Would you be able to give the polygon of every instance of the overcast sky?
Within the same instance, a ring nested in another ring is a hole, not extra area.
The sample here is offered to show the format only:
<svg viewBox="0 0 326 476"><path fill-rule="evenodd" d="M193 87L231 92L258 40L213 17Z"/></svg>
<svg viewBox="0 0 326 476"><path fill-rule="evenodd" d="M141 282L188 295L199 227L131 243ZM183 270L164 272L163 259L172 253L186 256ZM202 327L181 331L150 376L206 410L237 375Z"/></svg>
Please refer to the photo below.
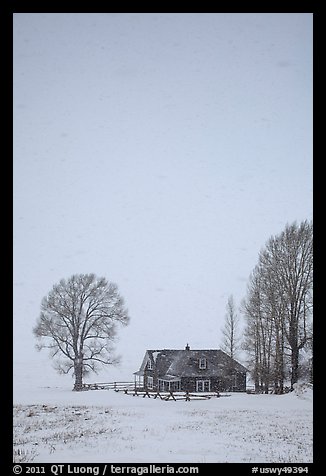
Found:
<svg viewBox="0 0 326 476"><path fill-rule="evenodd" d="M21 367L41 357L34 349L33 327L39 314L41 300L56 282L75 273L94 273L116 282L129 310L132 323L119 332L118 352L127 360L133 358L136 371L146 348L183 348L188 341L192 348L219 348L227 301L232 293L237 305L245 295L248 278L257 261L259 251L271 235L280 233L288 223L312 218L312 14L302 13L112 14L106 13L66 14L14 14L14 363ZM45 363L51 373L51 362Z"/></svg>

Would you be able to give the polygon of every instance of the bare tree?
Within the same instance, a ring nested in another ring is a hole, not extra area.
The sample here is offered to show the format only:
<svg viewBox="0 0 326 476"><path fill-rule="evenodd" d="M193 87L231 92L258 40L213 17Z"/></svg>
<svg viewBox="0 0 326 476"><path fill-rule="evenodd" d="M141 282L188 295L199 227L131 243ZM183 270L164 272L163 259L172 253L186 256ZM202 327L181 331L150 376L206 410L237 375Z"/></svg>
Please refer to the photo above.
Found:
<svg viewBox="0 0 326 476"><path fill-rule="evenodd" d="M97 372L102 364L115 364L119 361L113 354L113 348L112 344L116 335L117 324L127 325L129 321L128 313L124 306L124 299L119 295L117 285L109 282L103 277L99 278L92 274L80 274L71 276L68 280L62 279L59 283L55 284L47 296L43 298L41 305L41 312L33 332L39 342L37 346L38 350L49 347L51 356L54 360L55 366L59 373L68 373L72 371L75 378L74 390L81 390L83 386L83 377L90 371Z"/></svg>
<svg viewBox="0 0 326 476"><path fill-rule="evenodd" d="M291 390L299 377L299 351L306 346L310 337L308 329L312 314L313 302L312 298L313 288L313 224L305 221L299 225L295 223L286 226L285 230L277 237L272 237L268 242L265 250L261 255L260 259L264 266L269 268L271 279L281 307L283 320L282 324L285 337L291 353Z"/></svg>
<svg viewBox="0 0 326 476"><path fill-rule="evenodd" d="M269 239L264 249L260 252L258 264L251 276L249 281L247 297L244 301L243 309L247 322L247 326L245 330L245 346L251 357L251 362L255 382L267 390L270 383L274 381L275 392L283 393L286 366L290 367L292 390L299 377L299 358L300 350L308 346L312 340L311 324L312 320L313 252L312 244L313 238L313 232L312 223L305 221L299 225L295 223L286 226L285 230L279 235Z"/></svg>
<svg viewBox="0 0 326 476"><path fill-rule="evenodd" d="M235 359L239 350L240 346L239 344L240 340L239 333L239 318L237 313L235 303L232 294L228 299L226 309L225 322L223 330L222 328L223 339L221 349L226 353L233 359Z"/></svg>
<svg viewBox="0 0 326 476"><path fill-rule="evenodd" d="M255 390L268 393L271 377L272 353L273 322L268 313L266 299L264 293L264 283L261 266L257 265L251 274L248 287L248 295L242 304L242 310L245 316L247 325L245 329L243 347L249 353L249 360L248 365L252 372L255 384Z"/></svg>

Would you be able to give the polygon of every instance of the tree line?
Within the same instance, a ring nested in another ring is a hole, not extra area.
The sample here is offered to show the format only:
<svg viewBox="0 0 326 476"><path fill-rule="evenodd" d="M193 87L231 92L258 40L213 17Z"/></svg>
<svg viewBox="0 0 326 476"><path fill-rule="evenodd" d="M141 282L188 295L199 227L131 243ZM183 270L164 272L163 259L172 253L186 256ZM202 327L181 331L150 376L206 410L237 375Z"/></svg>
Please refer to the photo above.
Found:
<svg viewBox="0 0 326 476"><path fill-rule="evenodd" d="M313 334L312 320L313 308L313 227L312 222L305 221L300 224L295 223L287 225L282 233L270 238L259 254L258 261L249 278L246 296L242 302L240 308L245 320L244 332L241 347L237 333L238 327L238 320L232 295L228 302L225 325L223 331L223 347L231 357L241 348L247 352L247 364L254 382L256 391L268 392L272 386L275 393L284 393L285 385L289 380L291 390L300 377L312 380ZM302 353L309 357L303 360Z"/></svg>

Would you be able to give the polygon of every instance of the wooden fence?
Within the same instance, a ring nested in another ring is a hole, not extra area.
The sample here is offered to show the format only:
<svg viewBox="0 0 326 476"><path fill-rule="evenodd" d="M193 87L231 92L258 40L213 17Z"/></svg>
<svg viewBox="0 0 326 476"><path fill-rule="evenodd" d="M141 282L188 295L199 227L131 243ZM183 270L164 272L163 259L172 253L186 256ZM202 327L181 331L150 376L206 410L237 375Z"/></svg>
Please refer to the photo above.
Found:
<svg viewBox="0 0 326 476"><path fill-rule="evenodd" d="M176 401L181 400L189 401L192 400L207 400L213 397L225 397L231 395L223 394L216 392L203 393L201 392L196 393L184 392L175 392L169 391L167 392L150 390L139 386L133 382L107 382L105 383L88 383L83 384L83 390L108 390L112 389L118 392L124 391L123 392L128 395L146 397L156 399L158 398L165 401L172 400Z"/></svg>
<svg viewBox="0 0 326 476"><path fill-rule="evenodd" d="M107 390L112 389L117 391L121 391L139 388L134 382L122 382L117 382L95 383L84 383L83 386L83 390L101 390L105 389Z"/></svg>
<svg viewBox="0 0 326 476"><path fill-rule="evenodd" d="M194 400L207 400L213 397L218 397L225 396L218 393L219 392L211 393L201 393L179 392L171 392L173 391L165 392L160 391L140 390L136 390L132 391L125 391L125 393L134 396L141 396L144 398L146 397L154 399L159 398L166 401L171 400L177 401L178 400L183 400L187 401Z"/></svg>

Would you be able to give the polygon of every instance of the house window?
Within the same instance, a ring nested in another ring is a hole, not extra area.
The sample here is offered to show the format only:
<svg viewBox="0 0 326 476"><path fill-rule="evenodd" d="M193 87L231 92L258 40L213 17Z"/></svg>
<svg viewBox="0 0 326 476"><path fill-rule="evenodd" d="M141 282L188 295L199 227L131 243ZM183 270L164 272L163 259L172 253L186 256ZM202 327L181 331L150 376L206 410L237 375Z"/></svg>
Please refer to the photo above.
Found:
<svg viewBox="0 0 326 476"><path fill-rule="evenodd" d="M147 385L148 389L153 389L153 377L148 376L147 379Z"/></svg>
<svg viewBox="0 0 326 476"><path fill-rule="evenodd" d="M171 392L180 391L181 389L181 384L180 380L174 380L170 381L170 380L159 379L158 382L160 392L161 391L173 391Z"/></svg>
<svg viewBox="0 0 326 476"><path fill-rule="evenodd" d="M210 380L197 380L196 383L196 391L199 392L210 392Z"/></svg>
<svg viewBox="0 0 326 476"><path fill-rule="evenodd" d="M147 365L147 369L149 370L153 370L153 365L151 360L148 360Z"/></svg>
<svg viewBox="0 0 326 476"><path fill-rule="evenodd" d="M206 358L200 358L199 361L199 369L206 369L207 367L207 362Z"/></svg>

